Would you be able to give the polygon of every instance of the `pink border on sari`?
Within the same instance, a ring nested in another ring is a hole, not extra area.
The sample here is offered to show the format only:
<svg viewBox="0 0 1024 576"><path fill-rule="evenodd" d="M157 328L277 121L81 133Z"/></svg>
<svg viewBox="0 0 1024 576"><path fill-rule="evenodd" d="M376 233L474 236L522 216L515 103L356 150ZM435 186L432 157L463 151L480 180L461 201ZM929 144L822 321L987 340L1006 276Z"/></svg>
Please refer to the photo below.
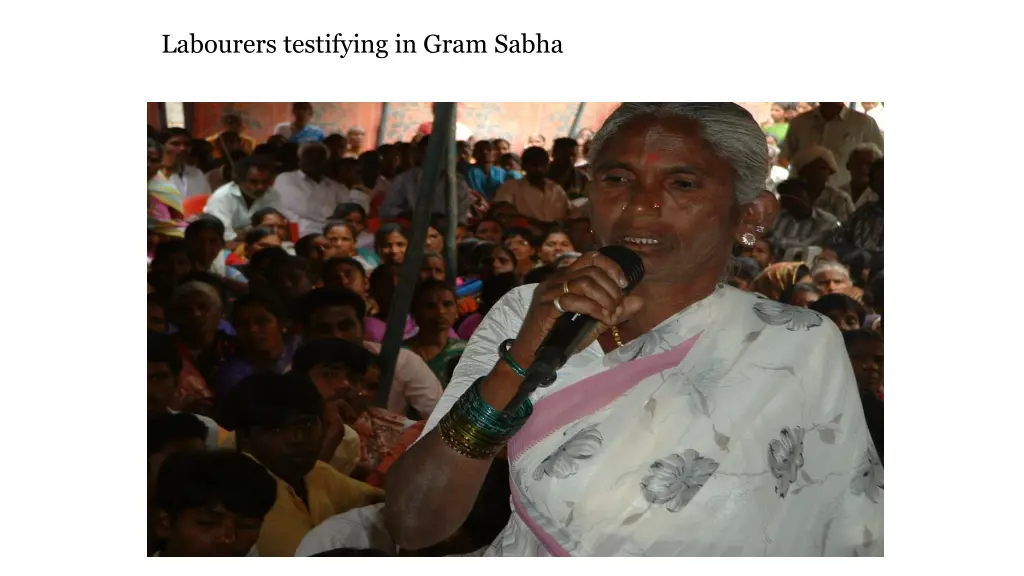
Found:
<svg viewBox="0 0 1024 576"><path fill-rule="evenodd" d="M528 450L558 430L578 420L603 409L621 397L647 378L682 363L700 337L701 332L672 349L649 357L624 363L611 369L584 379L568 387L544 397L535 404L533 415L508 444L508 456L513 465ZM563 548L526 513L518 495L518 490L512 482L512 498L515 509L526 525L553 556L571 556Z"/></svg>

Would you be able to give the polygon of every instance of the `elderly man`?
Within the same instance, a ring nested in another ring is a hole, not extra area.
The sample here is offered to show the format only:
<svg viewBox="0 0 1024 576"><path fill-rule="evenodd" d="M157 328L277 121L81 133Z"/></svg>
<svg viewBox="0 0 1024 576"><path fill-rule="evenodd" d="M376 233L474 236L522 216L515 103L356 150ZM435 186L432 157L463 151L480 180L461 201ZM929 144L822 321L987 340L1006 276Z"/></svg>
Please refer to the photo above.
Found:
<svg viewBox="0 0 1024 576"><path fill-rule="evenodd" d="M365 133L363 129L357 126L349 129L347 133L347 151L344 157L357 158L364 151Z"/></svg>
<svg viewBox="0 0 1024 576"><path fill-rule="evenodd" d="M837 163L831 151L824 147L815 145L805 148L794 157L791 164L791 174L795 174L805 183L809 199L813 206L821 209L835 216L839 222L845 222L855 209L854 204L849 194L829 184L831 177L835 175L838 170Z"/></svg>
<svg viewBox="0 0 1024 576"><path fill-rule="evenodd" d="M880 196L870 187L870 168L875 161L883 158L883 152L878 146L872 143L864 143L857 146L850 155L846 165L847 170L850 174L850 183L840 189L849 194L858 209L866 204L879 201Z"/></svg>
<svg viewBox="0 0 1024 576"><path fill-rule="evenodd" d="M883 149L883 136L875 120L866 114L852 110L840 102L821 102L817 108L799 115L792 120L786 137L781 146L781 159L792 161L802 151L813 146L822 146L831 151L837 164L837 169L828 183L837 188L846 185L850 180L850 175L846 168L847 161L852 151L860 144L870 142Z"/></svg>
<svg viewBox="0 0 1024 576"><path fill-rule="evenodd" d="M250 227L253 214L266 208L281 209L281 197L272 186L274 181L274 159L263 156L249 156L238 161L234 166L233 181L222 186L215 191L204 208L205 213L216 217L225 225L224 241L229 242L233 241L240 235L244 235Z"/></svg>
<svg viewBox="0 0 1024 576"><path fill-rule="evenodd" d="M331 215L339 204L350 202L357 202L366 209L370 200L363 193L354 193L343 185L326 177L329 153L327 147L319 142L311 142L302 145L299 151L299 170L279 174L274 183L274 187L280 195L282 212L291 220L298 223L300 237L314 233L321 233Z"/></svg>

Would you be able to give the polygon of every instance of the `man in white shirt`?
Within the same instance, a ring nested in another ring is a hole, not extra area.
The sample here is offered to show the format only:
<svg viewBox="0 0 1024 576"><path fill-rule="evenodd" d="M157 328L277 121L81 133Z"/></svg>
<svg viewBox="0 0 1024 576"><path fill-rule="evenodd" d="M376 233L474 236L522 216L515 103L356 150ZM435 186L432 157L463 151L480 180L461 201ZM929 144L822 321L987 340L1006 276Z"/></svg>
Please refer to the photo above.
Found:
<svg viewBox="0 0 1024 576"><path fill-rule="evenodd" d="M180 128L170 128L161 133L159 140L164 147L164 155L162 173L179 191L183 198L191 196L210 194L210 188L204 173L197 167L188 165L187 161L192 143L192 136L187 130Z"/></svg>
<svg viewBox="0 0 1024 576"><path fill-rule="evenodd" d="M298 223L300 237L315 233L321 233L328 220L338 205L349 201L350 193L346 187L325 176L329 153L326 146L318 142L303 144L299 151L299 170L283 173L277 176L274 186L280 197L282 212L292 221Z"/></svg>
<svg viewBox="0 0 1024 576"><path fill-rule="evenodd" d="M786 160L793 160L803 149L818 145L825 147L833 153L838 169L829 182L832 186L841 187L849 182L850 176L846 164L850 154L860 143L871 142L883 149L882 133L874 119L863 113L852 110L840 102L821 102L817 108L799 115L791 121L786 137L781 146L782 150L781 157Z"/></svg>
<svg viewBox="0 0 1024 576"><path fill-rule="evenodd" d="M205 206L204 213L217 217L225 224L225 232L224 237L226 242L234 241L239 235L243 235L250 228L253 214L266 208L281 209L281 200L279 194L272 186L274 179L274 159L263 156L249 156L238 161L234 167L233 181L222 186L215 191Z"/></svg>

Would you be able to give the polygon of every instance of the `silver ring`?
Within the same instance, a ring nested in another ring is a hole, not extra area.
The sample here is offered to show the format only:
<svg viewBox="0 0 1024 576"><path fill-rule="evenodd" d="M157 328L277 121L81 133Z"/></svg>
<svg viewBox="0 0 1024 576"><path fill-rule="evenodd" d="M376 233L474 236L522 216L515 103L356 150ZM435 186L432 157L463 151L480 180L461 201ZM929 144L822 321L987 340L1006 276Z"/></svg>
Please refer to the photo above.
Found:
<svg viewBox="0 0 1024 576"><path fill-rule="evenodd" d="M553 304L557 311L561 314L565 314L566 312L562 307L560 303L560 295L553 300Z"/></svg>

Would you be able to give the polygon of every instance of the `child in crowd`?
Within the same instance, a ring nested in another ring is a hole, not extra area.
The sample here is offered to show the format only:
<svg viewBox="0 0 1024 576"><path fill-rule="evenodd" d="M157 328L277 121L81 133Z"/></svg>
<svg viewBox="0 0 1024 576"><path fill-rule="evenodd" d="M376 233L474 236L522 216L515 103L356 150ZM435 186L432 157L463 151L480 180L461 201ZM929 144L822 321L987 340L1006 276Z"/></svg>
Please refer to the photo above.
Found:
<svg viewBox="0 0 1024 576"><path fill-rule="evenodd" d="M277 483L276 496L259 532L257 546L260 556L293 556L299 543L308 531L328 517L346 510L383 501L382 491L346 476L320 459L329 460L345 433L344 424L336 410L325 411L324 399L314 383L306 376L294 373L289 375L259 374L243 379L229 395L223 410L225 424L234 430L239 450L264 466Z"/></svg>
<svg viewBox="0 0 1024 576"><path fill-rule="evenodd" d="M863 305L847 295L839 293L831 293L823 296L816 301L808 305L809 308L830 318L842 332L860 330L864 323L867 312Z"/></svg>
<svg viewBox="0 0 1024 576"><path fill-rule="evenodd" d="M155 531L160 543L156 556L215 557L259 556L255 545L264 525L264 520L272 509L278 496L278 487L273 477L256 461L245 455L229 451L183 452L173 454L164 461L157 476L153 505L155 509Z"/></svg>

